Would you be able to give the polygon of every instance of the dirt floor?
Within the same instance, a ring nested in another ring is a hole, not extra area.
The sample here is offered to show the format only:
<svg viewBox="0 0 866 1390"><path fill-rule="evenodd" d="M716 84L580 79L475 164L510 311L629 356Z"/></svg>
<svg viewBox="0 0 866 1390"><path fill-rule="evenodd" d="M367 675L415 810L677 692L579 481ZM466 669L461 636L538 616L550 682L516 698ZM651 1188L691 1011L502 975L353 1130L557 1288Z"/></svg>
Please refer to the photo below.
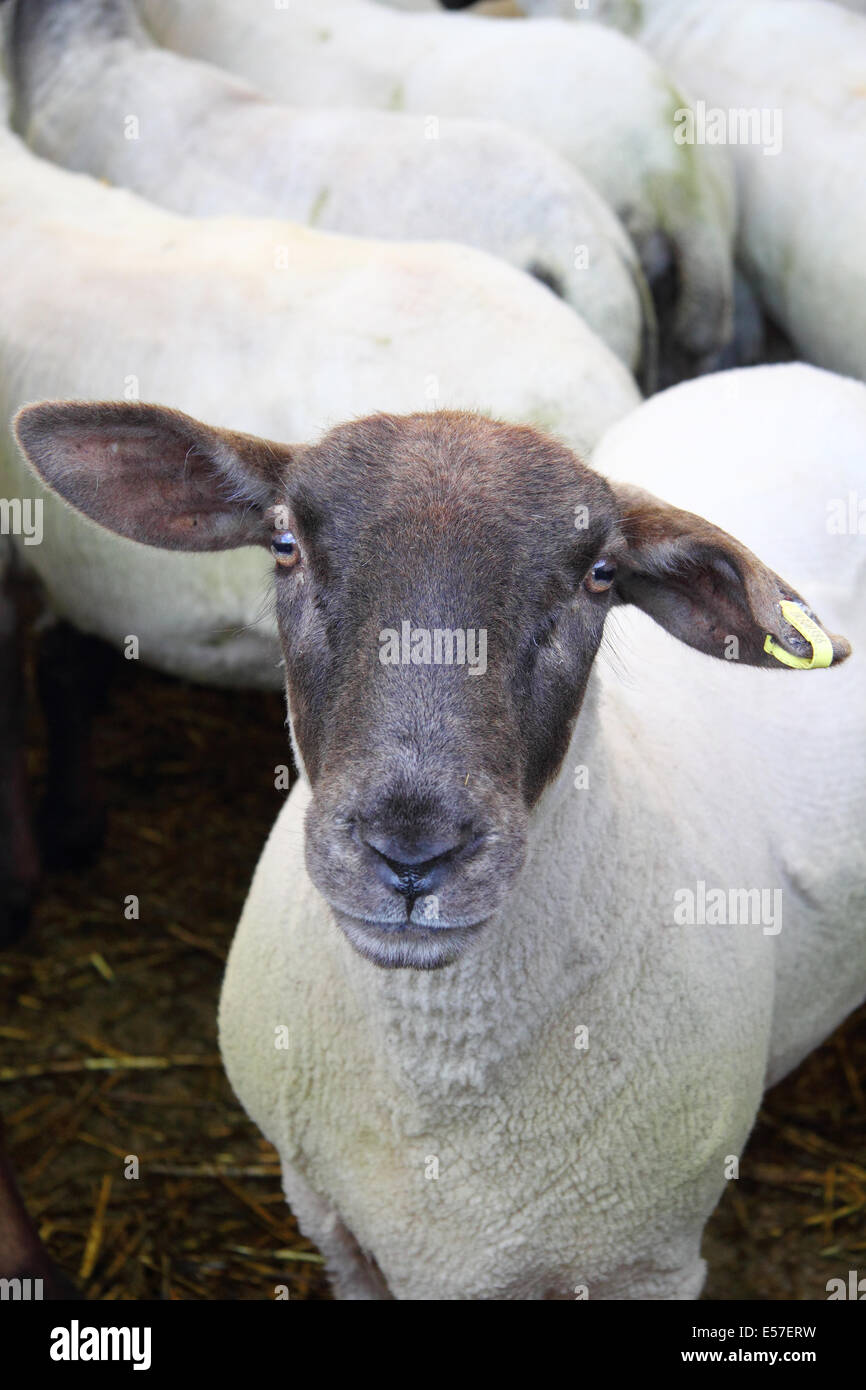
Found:
<svg viewBox="0 0 866 1390"><path fill-rule="evenodd" d="M299 1233L282 1200L275 1153L240 1111L216 1055L215 1012L222 967L254 864L282 797L273 787L275 765L289 761L281 698L192 688L118 659L116 681L97 738L99 770L110 812L104 857L92 871L51 875L31 933L23 948L0 955L0 1106L25 1195L55 1261L94 1299L267 1300L284 1284L292 1299L328 1299L320 1256ZM742 1164L706 1234L709 1299L825 1299L827 1279L866 1267L866 1009L769 1095ZM46 773L34 714L32 768L39 783ZM139 920L124 917L125 899L139 896ZM123 1176L131 1155L139 1159L138 1179Z"/></svg>

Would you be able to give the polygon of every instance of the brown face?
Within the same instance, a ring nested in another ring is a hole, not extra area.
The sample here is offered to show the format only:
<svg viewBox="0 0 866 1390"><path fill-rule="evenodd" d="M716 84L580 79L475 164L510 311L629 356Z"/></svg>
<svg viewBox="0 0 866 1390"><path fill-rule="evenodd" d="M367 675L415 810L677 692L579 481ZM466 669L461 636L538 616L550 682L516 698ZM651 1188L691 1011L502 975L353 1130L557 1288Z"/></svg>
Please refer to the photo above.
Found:
<svg viewBox="0 0 866 1390"><path fill-rule="evenodd" d="M276 598L294 732L313 790L306 835L307 868L353 945L381 965L431 967L452 961L483 922L501 906L524 859L527 812L562 760L611 601L615 555L623 548L614 496L604 481L577 463L571 452L521 428L438 412L398 421L381 418L340 428L302 459L276 515Z"/></svg>
<svg viewBox="0 0 866 1390"><path fill-rule="evenodd" d="M728 534L635 488L609 485L562 446L529 429L444 411L407 417L378 416L339 427L315 447L291 447L213 428L159 406L51 402L24 408L16 422L19 442L40 476L83 513L120 534L151 545L192 551L266 544L274 554L276 599L294 733L313 792L305 833L308 870L352 945L379 966L433 968L454 961L505 901L523 862L529 811L562 762L611 602L635 603L679 639L732 665L836 664L851 650L843 638L826 637L797 593Z"/></svg>

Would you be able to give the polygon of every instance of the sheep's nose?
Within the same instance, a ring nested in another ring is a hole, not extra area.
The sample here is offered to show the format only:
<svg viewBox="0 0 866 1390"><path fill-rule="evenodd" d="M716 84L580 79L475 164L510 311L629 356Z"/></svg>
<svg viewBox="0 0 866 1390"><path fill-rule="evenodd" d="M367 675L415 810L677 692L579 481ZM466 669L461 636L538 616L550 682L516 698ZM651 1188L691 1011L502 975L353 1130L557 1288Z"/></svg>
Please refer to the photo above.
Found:
<svg viewBox="0 0 866 1390"><path fill-rule="evenodd" d="M373 869L384 884L406 898L412 900L433 892L447 875L454 859L473 839L472 828L466 827L451 835L435 837L413 837L411 841L399 835L373 830L364 830L361 837L371 852Z"/></svg>

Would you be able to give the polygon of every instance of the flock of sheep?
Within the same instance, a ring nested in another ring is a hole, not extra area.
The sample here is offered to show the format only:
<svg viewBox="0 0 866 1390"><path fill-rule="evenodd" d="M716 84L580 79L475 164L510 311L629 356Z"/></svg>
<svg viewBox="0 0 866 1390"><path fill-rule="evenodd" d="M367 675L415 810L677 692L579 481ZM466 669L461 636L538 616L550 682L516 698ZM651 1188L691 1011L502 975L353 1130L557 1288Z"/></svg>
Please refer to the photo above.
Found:
<svg viewBox="0 0 866 1390"><path fill-rule="evenodd" d="M299 778L265 847L230 956L220 1007L221 1050L236 1094L281 1155L286 1197L344 1299L695 1299L704 1283L701 1233L744 1147L764 1089L792 1069L866 995L866 283L862 173L866 160L866 19L831 0L521 0L459 15L416 0L5 0L2 17L7 121L0 134L0 477L2 565L36 575L52 618L190 681L285 689ZM0 941L22 933L39 880L39 847L27 817L14 605L0 597ZM75 841L81 806L59 786L54 834Z"/></svg>

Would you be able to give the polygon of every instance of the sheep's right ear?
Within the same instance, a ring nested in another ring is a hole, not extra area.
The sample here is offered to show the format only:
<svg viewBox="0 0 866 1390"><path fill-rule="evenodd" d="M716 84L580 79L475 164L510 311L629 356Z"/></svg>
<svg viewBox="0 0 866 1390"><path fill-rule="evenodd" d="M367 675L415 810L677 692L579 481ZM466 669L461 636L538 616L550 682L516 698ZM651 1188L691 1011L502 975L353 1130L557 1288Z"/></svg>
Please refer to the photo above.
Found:
<svg viewBox="0 0 866 1390"><path fill-rule="evenodd" d="M267 544L272 532L264 513L281 495L294 450L252 436L210 427L176 410L144 403L47 401L22 407L13 421L17 439L30 464L48 487L89 518L128 539L161 548L194 551L222 550L244 545Z"/></svg>

